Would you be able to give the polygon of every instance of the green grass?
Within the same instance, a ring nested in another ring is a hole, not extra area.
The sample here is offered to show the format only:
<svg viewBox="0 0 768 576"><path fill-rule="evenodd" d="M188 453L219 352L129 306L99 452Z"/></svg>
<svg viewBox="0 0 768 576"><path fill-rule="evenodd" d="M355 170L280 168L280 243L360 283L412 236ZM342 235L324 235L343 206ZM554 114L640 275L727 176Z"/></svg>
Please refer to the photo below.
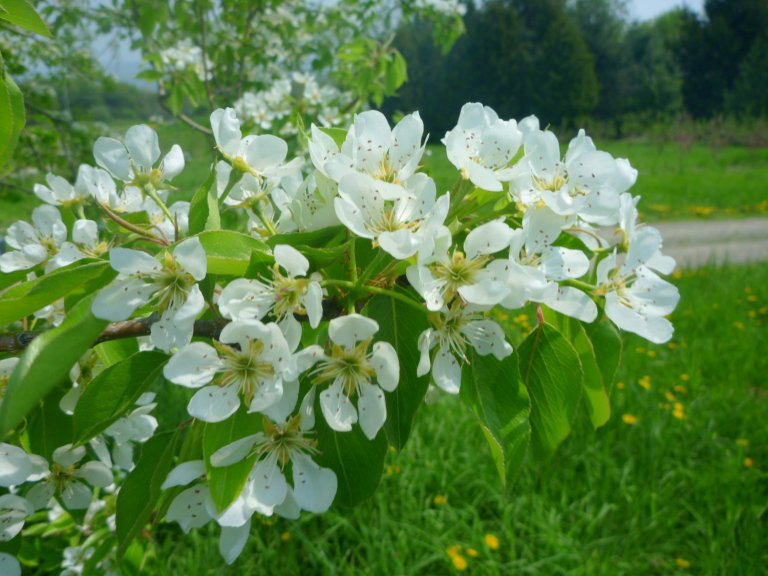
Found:
<svg viewBox="0 0 768 576"><path fill-rule="evenodd" d="M639 179L630 192L643 198L640 207L643 217L650 221L666 219L726 218L768 214L768 200L765 194L765 181L768 176L768 148L727 147L716 151L706 146L695 144L686 149L675 143L660 145L638 141L598 141L596 145L618 157L626 157L639 171ZM188 199L207 176L213 156L213 143L210 138L178 122L157 126L162 152L167 151L173 143L179 143L184 150L187 163L184 172L173 182L180 190L172 199ZM32 209L40 203L35 196L18 190L4 189L0 184L0 231L18 219L29 219ZM454 167L448 162L443 146L437 143L429 145L424 161L426 171L435 178L439 193L452 189L458 176ZM114 136L120 138L131 123L125 122L114 125ZM31 191L34 181L28 184Z"/></svg>
<svg viewBox="0 0 768 576"><path fill-rule="evenodd" d="M223 567L217 552L217 528L186 536L173 526L160 529L155 553L148 563L145 574L369 574L438 575L458 572L446 550L457 545L471 575L531 574L612 575L685 574L762 574L768 561L766 510L768 503L768 386L764 383L768 368L768 266L694 271L676 279L683 297L673 318L677 336L668 346L653 346L631 335L626 338L624 361L612 395L613 416L607 425L594 432L582 418L571 436L548 463L527 466L507 492L500 487L483 435L456 399L442 395L436 404L422 406L413 438L401 454L391 453L380 488L371 500L351 510L333 510L321 516L304 515L299 522L255 518L251 539L241 557L231 568ZM493 551L484 542L486 533L498 537L501 547ZM508 320L522 326L528 322L520 315Z"/></svg>

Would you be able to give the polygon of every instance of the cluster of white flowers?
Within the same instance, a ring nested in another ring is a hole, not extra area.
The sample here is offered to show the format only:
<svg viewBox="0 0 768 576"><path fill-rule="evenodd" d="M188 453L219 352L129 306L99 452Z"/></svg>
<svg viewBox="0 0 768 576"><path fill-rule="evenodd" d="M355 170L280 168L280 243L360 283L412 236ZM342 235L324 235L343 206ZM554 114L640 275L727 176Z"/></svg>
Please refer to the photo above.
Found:
<svg viewBox="0 0 768 576"><path fill-rule="evenodd" d="M130 128L122 141L101 137L93 149L99 168L82 166L75 186L51 174L35 192L46 204L33 213L34 226L20 221L9 229L9 252L0 257L3 272L60 267L85 257L97 258L106 253L118 277L96 295L91 310L96 317L116 322L136 317L152 319L148 344L170 355L162 371L166 380L190 391L187 412L192 418L214 425L247 413L259 413L262 422L204 459L180 462L170 473L162 488L186 487L171 502L166 519L178 522L185 531L214 521L222 527L220 549L229 564L243 551L253 515L297 517L301 510L321 513L330 507L338 490L336 474L315 461L322 455L316 437L318 406L323 428L343 435L357 429L371 441L381 433L387 419L387 395L397 390L402 374L396 347L377 336L381 325L365 315L362 305L373 293L397 297L423 313L431 325L418 336L418 377L429 375L437 387L456 395L471 353L503 360L513 352L502 327L488 313L497 306L512 311L533 302L587 323L595 321L601 308L617 326L660 344L672 338L672 327L666 316L677 306L678 291L658 275L671 273L675 261L662 254L660 232L638 222L637 199L628 194L637 174L627 161L597 150L582 130L570 143L563 159L554 133L540 129L538 119L501 120L492 109L473 102L462 107L457 126L444 136L446 151L460 178L453 192L438 191L434 180L419 169L427 142L419 113L407 114L393 129L382 114L373 110L356 115L343 140L312 124L307 145L309 160L288 158L288 144L276 135L243 136L237 111L216 109L210 120L219 155L214 186L223 204L247 222L248 233L259 238L336 227L347 239L350 279L333 278L290 243L274 242L268 263L254 277L209 277L207 253L198 236L187 236L188 202L166 206L172 180L184 167L184 156L177 145L161 160L157 136L147 125ZM157 428L151 395L85 446L64 445L53 452L52 462L5 443L0 454L0 486L13 488L0 499L0 535L7 540L19 533L27 516L56 498L69 509L86 508L92 500L92 488L111 489L114 471L132 469L132 445L148 440ZM84 217L82 207L90 202L139 237L162 245L157 250L111 246L100 240L96 223ZM232 503L217 510L208 482L211 468L226 467L248 458L252 464L249 476ZM75 385L62 401L62 409L71 415L93 366L85 358L71 376ZM356 269L354 245L368 242L381 265L370 273ZM219 331L209 344L194 338L196 321L205 314L218 320ZM79 209L70 241L58 207ZM120 217L145 212L149 226L137 227ZM16 362L0 361L0 384L8 380ZM600 228L613 230L614 244Z"/></svg>
<svg viewBox="0 0 768 576"><path fill-rule="evenodd" d="M347 120L347 116L341 113L339 109L355 99L350 93L339 91L335 86L328 84L321 85L314 74L296 72L291 75L291 79L281 79L274 82L267 89L255 92L246 92L232 105L240 119L262 130L270 130L278 126L282 135L288 137L297 134L297 128L291 121L298 110L309 117L316 118L324 126L335 126Z"/></svg>
<svg viewBox="0 0 768 576"><path fill-rule="evenodd" d="M176 45L160 51L159 55L165 70L172 73L190 70L201 80L208 80L212 78L212 73L210 69L206 70L202 50L199 46L194 45L189 38L179 41Z"/></svg>

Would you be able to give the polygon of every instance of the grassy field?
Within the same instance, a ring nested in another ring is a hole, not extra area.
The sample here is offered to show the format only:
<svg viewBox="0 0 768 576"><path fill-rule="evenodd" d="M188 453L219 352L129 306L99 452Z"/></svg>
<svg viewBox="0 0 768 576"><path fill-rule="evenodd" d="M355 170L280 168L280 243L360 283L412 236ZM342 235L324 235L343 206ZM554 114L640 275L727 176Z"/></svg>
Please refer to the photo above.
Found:
<svg viewBox="0 0 768 576"><path fill-rule="evenodd" d="M750 148L728 147L717 150L697 144L685 148L674 142L664 146L641 141L598 141L596 145L618 157L627 157L639 171L638 183L631 190L633 194L642 196L641 210L646 220L708 218L728 218L768 214L768 197L765 193L768 174L768 148ZM166 152L174 142L181 144L187 159L186 169L174 182L180 189L177 199L190 197L207 175L213 155L213 140L177 122L157 127L160 137L161 149ZM39 203L33 194L4 188L0 182L0 232L15 220L29 218L31 210ZM452 189L458 173L448 161L438 137L432 137L425 160L425 170L436 179L439 192ZM121 137L130 124L117 127L114 136ZM35 182L29 182L29 190Z"/></svg>
<svg viewBox="0 0 768 576"><path fill-rule="evenodd" d="M673 318L677 335L667 346L653 346L636 337L626 337L624 361L612 395L613 418L596 432L583 420L549 463L525 469L508 491L501 490L483 435L455 399L443 395L436 404L423 406L412 441L401 454L390 453L386 474L375 497L353 510L334 510L322 516L304 515L299 522L255 518L251 539L237 564L223 568L217 552L217 529L185 536L174 526L161 528L154 556L149 558L146 574L220 574L437 575L463 572L476 575L559 574L594 576L675 574L762 575L768 562L768 429L765 418L768 408L768 329L768 266L701 270L676 277L683 298ZM509 319L524 328L530 320L523 314Z"/></svg>

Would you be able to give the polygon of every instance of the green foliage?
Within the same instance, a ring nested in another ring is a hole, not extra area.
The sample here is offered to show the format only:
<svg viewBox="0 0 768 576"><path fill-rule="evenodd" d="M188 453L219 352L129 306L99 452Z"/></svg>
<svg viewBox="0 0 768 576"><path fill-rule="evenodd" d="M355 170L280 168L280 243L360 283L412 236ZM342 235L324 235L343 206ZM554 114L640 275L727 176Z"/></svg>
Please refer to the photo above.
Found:
<svg viewBox="0 0 768 576"><path fill-rule="evenodd" d="M211 457L216 451L225 446L248 435L254 434L262 430L262 416L258 414L248 414L246 406L241 406L234 416L220 423L206 423L204 428L202 445L211 495L218 512L225 510L240 494L257 458L254 454L232 465L221 467L211 465Z"/></svg>
<svg viewBox="0 0 768 576"><path fill-rule="evenodd" d="M48 331L34 339L24 352L9 381L5 397L0 406L0 437L18 425L35 406L56 386L64 381L72 367L94 342L109 322L93 317L90 310L95 294L83 299L72 308L61 325Z"/></svg>
<svg viewBox="0 0 768 576"><path fill-rule="evenodd" d="M468 364L463 371L461 394L463 402L468 405L477 418L484 435L489 444L502 484L506 487L517 474L524 462L531 439L531 425L530 421L531 401L527 390L521 378L518 363L518 354L512 354L501 362L491 356L482 356L472 353Z"/></svg>
<svg viewBox="0 0 768 576"><path fill-rule="evenodd" d="M428 327L425 314L415 314L413 309L401 302L390 297L376 296L366 305L365 314L379 323L378 339L389 342L396 350L400 366L400 381L395 391L386 394L387 414L385 429L389 443L397 449L402 449L408 440L417 410L422 405L429 381L427 377L416 377L419 360L418 338L422 331Z"/></svg>
<svg viewBox="0 0 768 576"><path fill-rule="evenodd" d="M73 417L75 441L82 443L94 437L118 419L126 415L134 406L137 399L162 376L161 370L168 358L165 354L155 351L139 352L120 362L114 363L98 374L87 386L78 401Z"/></svg>
<svg viewBox="0 0 768 576"><path fill-rule="evenodd" d="M22 94L18 87L10 76L6 74L2 66L2 60L0 55L0 168L8 163L17 145L19 137L26 121Z"/></svg>
<svg viewBox="0 0 768 576"><path fill-rule="evenodd" d="M569 435L580 399L584 374L578 353L562 334L549 324L543 324L530 333L518 349L520 360L520 374L530 396L531 404L532 453L539 458L550 456L561 442Z"/></svg>
<svg viewBox="0 0 768 576"><path fill-rule="evenodd" d="M90 289L97 289L107 284L117 275L106 261L81 260L29 281L20 283L3 293L0 299L0 326L5 325L31 314L78 289L82 288L83 284L89 284Z"/></svg>
<svg viewBox="0 0 768 576"><path fill-rule="evenodd" d="M271 263L273 259L266 243L249 235L229 230L204 231L198 235L207 257L208 273L220 275L241 276L246 272L253 258L264 263Z"/></svg>
<svg viewBox="0 0 768 576"><path fill-rule="evenodd" d="M136 466L124 481L117 498L116 519L116 531L118 544L117 551L118 558L123 556L133 540L150 520L152 512L161 495L161 486L172 467L178 436L175 432L166 432L154 436L142 446L141 455Z"/></svg>
<svg viewBox="0 0 768 576"><path fill-rule="evenodd" d="M20 27L31 32L44 36L50 37L51 33L44 21L42 20L33 7L27 0L0 0L0 19Z"/></svg>

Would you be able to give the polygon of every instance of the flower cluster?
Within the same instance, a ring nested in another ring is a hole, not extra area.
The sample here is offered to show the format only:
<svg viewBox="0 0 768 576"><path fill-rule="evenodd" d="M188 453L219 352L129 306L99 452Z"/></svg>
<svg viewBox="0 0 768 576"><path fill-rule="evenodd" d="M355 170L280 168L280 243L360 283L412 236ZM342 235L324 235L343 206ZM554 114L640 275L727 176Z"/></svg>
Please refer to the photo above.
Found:
<svg viewBox="0 0 768 576"><path fill-rule="evenodd" d="M219 159L205 187L189 202L167 203L177 189L170 182L185 168L182 150L174 145L162 160L157 134L145 125L130 128L123 139L99 138L93 150L98 167L82 166L74 186L51 174L35 191L45 205L35 210L32 224L18 222L7 231L10 251L0 257L3 272L47 273L96 261L112 269L89 304L93 316L113 323L106 337L143 337L132 355L102 348L86 353L71 374L72 388L61 396L61 411L84 419L77 406L92 387L105 386L96 373L135 362L136 353L159 364L144 385L177 385L164 397L183 398L190 421L205 423L203 450L186 449L170 469L161 489L171 491L165 520L178 522L185 531L215 521L221 528L220 551L231 564L244 548L254 514L295 518L303 511L321 513L331 506L340 488L331 448L350 436L355 447L384 439L403 417L399 394L412 394L427 379L451 395L460 392L465 368L476 361L502 362L515 352L497 312L536 307L543 324L543 308L588 324L605 315L618 327L660 344L672 338L669 316L679 300L677 289L660 276L672 272L675 262L663 253L660 232L638 221L637 200L628 191L638 175L628 162L598 150L582 130L570 142L563 158L556 135L540 128L536 117L503 120L489 107L470 102L461 109L457 125L442 140L457 174L457 186L446 192L421 168L427 140L419 113L406 114L393 128L377 110L357 114L344 134L312 125L307 133L306 158L289 158L289 145L277 135L242 135L243 106L214 111L210 120ZM156 398L151 394L105 419L98 431L76 444L66 440L46 457L7 443L0 452L2 539L15 538L30 514L56 500L68 511L89 508L94 492L112 494L115 482L133 469L133 445L148 441L160 425L153 413ZM411 334L393 318L371 312L377 300L412 311L417 329ZM0 384L11 386L21 363L0 360ZM226 498L217 492L224 469L228 478L241 474ZM104 217L115 237L109 239L89 215ZM225 215L239 231L220 229ZM295 78L308 92L311 77ZM66 315L72 305L66 298L60 305ZM397 409L397 423L387 417Z"/></svg>

